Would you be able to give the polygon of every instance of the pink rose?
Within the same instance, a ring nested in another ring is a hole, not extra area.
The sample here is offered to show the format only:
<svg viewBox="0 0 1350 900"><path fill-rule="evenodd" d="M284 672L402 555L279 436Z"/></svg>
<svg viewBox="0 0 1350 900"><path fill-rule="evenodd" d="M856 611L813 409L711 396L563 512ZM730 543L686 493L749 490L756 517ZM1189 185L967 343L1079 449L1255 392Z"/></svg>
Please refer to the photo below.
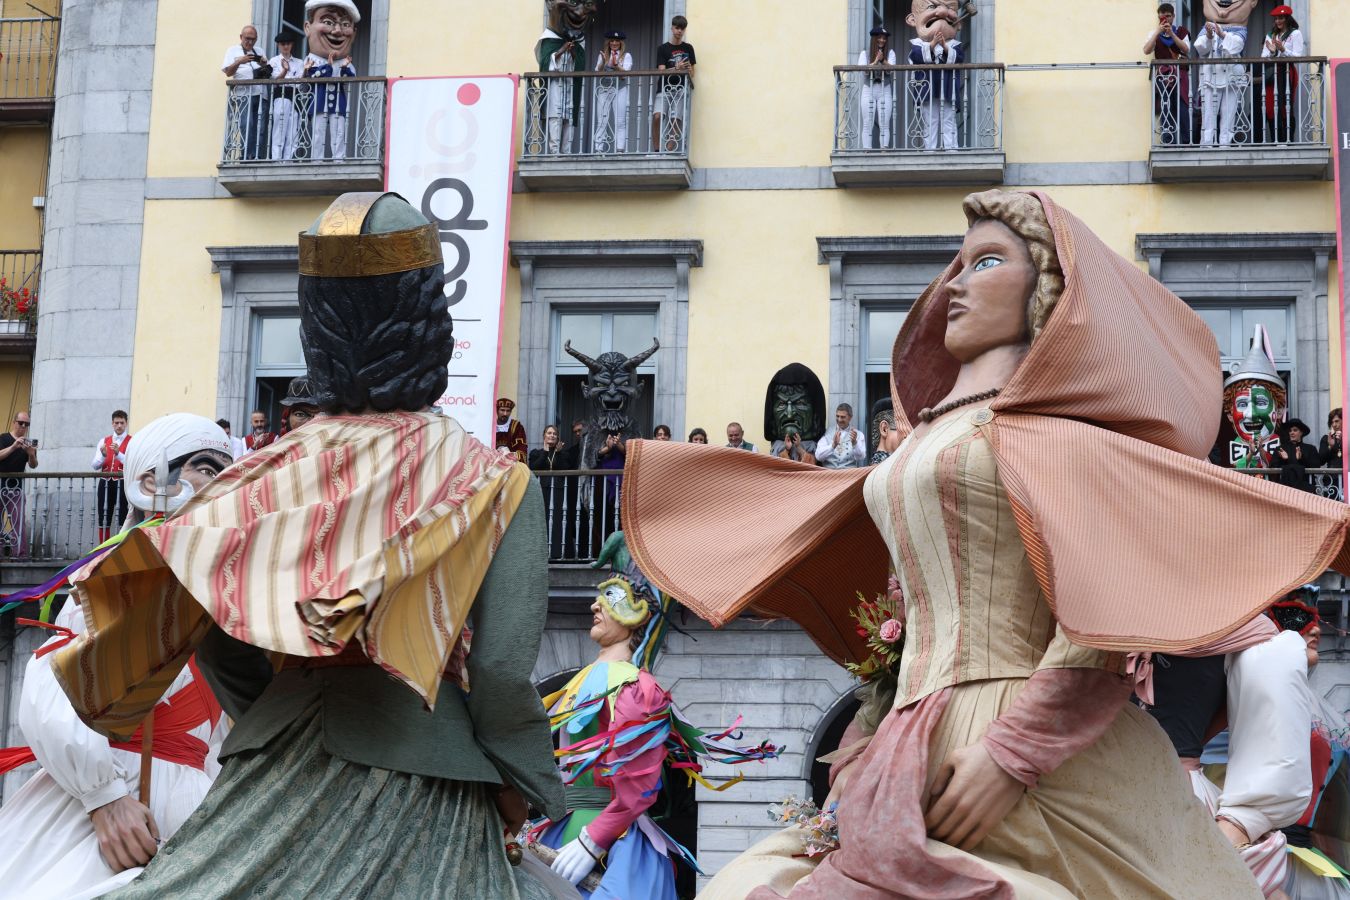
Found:
<svg viewBox="0 0 1350 900"><path fill-rule="evenodd" d="M903 633L903 624L894 618L885 620L880 627L879 632L880 639L888 644L892 644L900 639Z"/></svg>

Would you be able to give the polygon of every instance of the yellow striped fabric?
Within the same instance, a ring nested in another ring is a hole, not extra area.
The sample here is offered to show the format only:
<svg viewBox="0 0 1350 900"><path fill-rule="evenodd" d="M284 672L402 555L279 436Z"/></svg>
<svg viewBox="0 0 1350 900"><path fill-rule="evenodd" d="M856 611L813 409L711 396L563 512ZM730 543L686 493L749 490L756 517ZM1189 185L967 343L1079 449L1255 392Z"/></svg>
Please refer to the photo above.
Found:
<svg viewBox="0 0 1350 900"><path fill-rule="evenodd" d="M234 637L274 653L308 657L336 655L353 639L373 661L433 705L446 666L459 643L474 598L496 548L529 483L528 469L471 438L453 419L428 412L322 417L230 467L163 526L137 531L117 549L71 579L87 619L87 634L55 655L53 669L80 717L97 731L121 738L135 729L214 622Z"/></svg>

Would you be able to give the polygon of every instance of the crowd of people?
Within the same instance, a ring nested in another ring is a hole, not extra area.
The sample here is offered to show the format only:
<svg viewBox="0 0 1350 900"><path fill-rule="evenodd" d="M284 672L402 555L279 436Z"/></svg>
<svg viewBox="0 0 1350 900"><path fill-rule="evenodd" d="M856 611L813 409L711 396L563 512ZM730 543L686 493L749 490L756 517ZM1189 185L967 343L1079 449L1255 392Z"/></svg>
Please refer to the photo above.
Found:
<svg viewBox="0 0 1350 900"><path fill-rule="evenodd" d="M221 69L227 79L267 81L265 85L237 87L232 110L237 137L231 136L244 160L346 159L351 88L346 83L308 80L342 78L358 75L353 61L355 26L362 19L353 0L308 0L305 9L304 36L310 51L302 58L296 55L296 34L283 29L272 38L276 51L270 58L256 46L259 38L256 26L246 25L240 32L239 43L226 50Z"/></svg>

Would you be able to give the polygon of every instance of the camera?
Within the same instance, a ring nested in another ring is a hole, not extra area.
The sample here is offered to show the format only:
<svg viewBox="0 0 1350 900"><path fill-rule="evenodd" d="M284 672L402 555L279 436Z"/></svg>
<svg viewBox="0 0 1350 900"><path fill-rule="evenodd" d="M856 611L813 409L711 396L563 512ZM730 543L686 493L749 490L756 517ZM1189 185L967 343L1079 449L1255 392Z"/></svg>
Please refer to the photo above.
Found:
<svg viewBox="0 0 1350 900"><path fill-rule="evenodd" d="M37 449L39 442L37 439L32 439L27 442L32 448Z"/></svg>

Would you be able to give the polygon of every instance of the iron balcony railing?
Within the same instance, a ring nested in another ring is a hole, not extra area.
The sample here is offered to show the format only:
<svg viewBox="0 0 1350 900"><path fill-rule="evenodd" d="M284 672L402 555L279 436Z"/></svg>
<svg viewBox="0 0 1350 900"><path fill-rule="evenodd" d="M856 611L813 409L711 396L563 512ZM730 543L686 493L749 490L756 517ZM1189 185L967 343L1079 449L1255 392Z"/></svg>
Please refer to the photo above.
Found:
<svg viewBox="0 0 1350 900"><path fill-rule="evenodd" d="M53 101L60 21L53 18L0 18L0 104L29 101Z"/></svg>
<svg viewBox="0 0 1350 900"><path fill-rule="evenodd" d="M544 494L548 527L550 562L579 563L594 561L606 537L622 527L619 501L622 484L622 470L536 471Z"/></svg>
<svg viewBox="0 0 1350 900"><path fill-rule="evenodd" d="M1155 61L1151 63L1152 102L1152 145L1154 149L1185 147L1218 149L1305 146L1325 147L1327 143L1325 57L1287 57L1278 59L1232 58L1218 62L1208 59L1186 59Z"/></svg>
<svg viewBox="0 0 1350 900"><path fill-rule="evenodd" d="M524 74L526 89L526 121L524 130L523 157L529 159L584 156L617 157L656 154L679 157L688 156L693 85L687 75L673 70L634 70L618 75L612 72L540 72Z"/></svg>
<svg viewBox="0 0 1350 900"><path fill-rule="evenodd" d="M38 291L42 254L40 250L16 250L12 251L0 251L0 337L7 335L29 336L35 334L37 317Z"/></svg>
<svg viewBox="0 0 1350 900"><path fill-rule="evenodd" d="M929 64L921 65L834 66L835 90L834 152L881 153L900 151L997 151L1002 150L1004 66L1000 64Z"/></svg>
<svg viewBox="0 0 1350 900"><path fill-rule="evenodd" d="M229 79L221 166L302 163L318 166L351 162L382 162L387 88L386 78L368 77L272 79Z"/></svg>
<svg viewBox="0 0 1350 900"><path fill-rule="evenodd" d="M1329 499L1345 502L1345 496L1341 470L1337 468L1325 468L1320 467L1305 469L1312 492ZM1249 468L1247 469L1234 469L1239 473L1265 477L1278 481L1281 473L1280 468Z"/></svg>
<svg viewBox="0 0 1350 900"><path fill-rule="evenodd" d="M90 472L34 473L0 475L0 562L45 562L66 564L80 558L100 543L109 533L101 528L119 531L122 523L115 520L118 512L125 510L125 501L118 505L121 494L121 475L107 476Z"/></svg>

